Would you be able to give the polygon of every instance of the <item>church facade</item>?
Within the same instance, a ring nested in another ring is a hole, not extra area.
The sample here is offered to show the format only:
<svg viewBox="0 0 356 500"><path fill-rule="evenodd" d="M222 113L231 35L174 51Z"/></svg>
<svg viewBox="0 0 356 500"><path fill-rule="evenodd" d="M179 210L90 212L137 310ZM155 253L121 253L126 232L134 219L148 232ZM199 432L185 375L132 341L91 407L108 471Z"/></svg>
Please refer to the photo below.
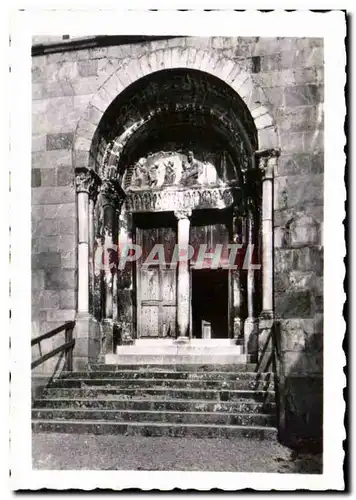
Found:
<svg viewBox="0 0 356 500"><path fill-rule="evenodd" d="M91 362L115 363L132 346L169 352L200 345L205 356L215 362L210 347L220 342L226 353L237 353L244 362L255 362L261 371L277 358L287 430L295 435L319 439L322 433L323 309L323 40L307 38L282 38L100 37L69 39L33 39L32 92L32 321L33 337L75 319L74 369L82 370Z"/></svg>

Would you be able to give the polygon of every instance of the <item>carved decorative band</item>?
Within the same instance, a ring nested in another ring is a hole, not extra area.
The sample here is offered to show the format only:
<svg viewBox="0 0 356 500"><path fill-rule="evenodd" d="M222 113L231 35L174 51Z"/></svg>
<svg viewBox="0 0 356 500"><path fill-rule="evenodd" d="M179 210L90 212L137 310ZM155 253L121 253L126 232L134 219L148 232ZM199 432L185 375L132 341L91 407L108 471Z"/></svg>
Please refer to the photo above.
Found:
<svg viewBox="0 0 356 500"><path fill-rule="evenodd" d="M175 191L170 190L162 191L146 191L139 193L130 193L126 199L126 207L128 211L135 212L158 211L168 211L183 212L188 210L201 209L225 208L234 204L238 190L235 188L212 188L210 189L191 189Z"/></svg>

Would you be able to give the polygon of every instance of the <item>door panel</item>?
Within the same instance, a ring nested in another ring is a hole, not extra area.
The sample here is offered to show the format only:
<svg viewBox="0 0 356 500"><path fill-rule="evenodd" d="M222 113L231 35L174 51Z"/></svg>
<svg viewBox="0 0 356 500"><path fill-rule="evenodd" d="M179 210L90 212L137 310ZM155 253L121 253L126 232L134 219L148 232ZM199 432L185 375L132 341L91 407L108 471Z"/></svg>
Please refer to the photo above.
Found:
<svg viewBox="0 0 356 500"><path fill-rule="evenodd" d="M160 282L159 267L150 267L145 269L141 266L141 301L150 300L152 301L159 300L159 280Z"/></svg>
<svg viewBox="0 0 356 500"><path fill-rule="evenodd" d="M137 337L154 337L175 336L176 310L176 269L166 269L157 263L148 267L143 265L148 255L153 248L155 244L163 244L164 248L165 257L168 263L176 241L176 231L171 227L166 228L162 227L150 228L136 228L136 240L138 244L142 245L142 259L136 263L137 277Z"/></svg>
<svg viewBox="0 0 356 500"><path fill-rule="evenodd" d="M166 302L172 303L175 301L176 287L176 270L170 269L161 269L162 287L162 299Z"/></svg>
<svg viewBox="0 0 356 500"><path fill-rule="evenodd" d="M157 306L145 305L142 304L141 311L141 336L154 337L159 337L159 327L158 308Z"/></svg>

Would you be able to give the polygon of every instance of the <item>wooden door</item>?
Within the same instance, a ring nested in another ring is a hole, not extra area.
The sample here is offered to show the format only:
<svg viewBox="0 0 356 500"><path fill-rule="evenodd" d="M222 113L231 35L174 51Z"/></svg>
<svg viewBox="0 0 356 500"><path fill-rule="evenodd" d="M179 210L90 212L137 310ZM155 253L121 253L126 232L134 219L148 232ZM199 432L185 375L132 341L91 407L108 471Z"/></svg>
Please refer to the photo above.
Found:
<svg viewBox="0 0 356 500"><path fill-rule="evenodd" d="M170 267L171 258L176 240L176 232L174 228L157 227L155 228L137 228L136 233L136 241L142 248L142 257L137 263L137 337L175 337L176 325L176 269ZM162 244L166 262L165 266L160 265L158 261L148 266L144 264L148 256L156 244Z"/></svg>

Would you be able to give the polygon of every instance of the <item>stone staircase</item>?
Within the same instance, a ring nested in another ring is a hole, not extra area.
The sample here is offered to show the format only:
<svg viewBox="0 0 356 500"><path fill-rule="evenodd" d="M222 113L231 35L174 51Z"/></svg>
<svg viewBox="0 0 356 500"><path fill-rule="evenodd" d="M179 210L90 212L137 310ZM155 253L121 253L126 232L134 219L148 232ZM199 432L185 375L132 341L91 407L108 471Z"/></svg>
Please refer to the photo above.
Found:
<svg viewBox="0 0 356 500"><path fill-rule="evenodd" d="M276 439L276 423L274 375L270 373L256 373L256 365L251 363L229 364L139 364L97 364L89 366L86 372L65 373L48 387L44 391L40 398L34 400L32 412L32 427L35 432L90 433L99 434L118 434L152 436L229 438L248 437L263 439Z"/></svg>

